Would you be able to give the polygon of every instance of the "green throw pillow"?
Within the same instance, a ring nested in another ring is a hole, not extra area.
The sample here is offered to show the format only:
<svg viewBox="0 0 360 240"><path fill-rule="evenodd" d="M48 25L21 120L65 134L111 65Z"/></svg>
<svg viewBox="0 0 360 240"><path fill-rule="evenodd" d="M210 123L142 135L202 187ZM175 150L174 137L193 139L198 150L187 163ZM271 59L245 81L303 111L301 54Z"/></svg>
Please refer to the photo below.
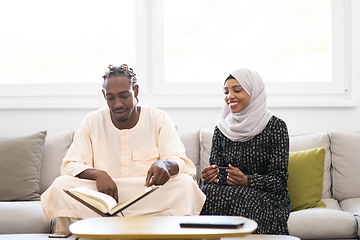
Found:
<svg viewBox="0 0 360 240"><path fill-rule="evenodd" d="M310 150L295 152L291 152L289 155L289 162L288 169L289 175L288 182L288 186L291 203L291 211L296 211L309 208L322 207L326 207L325 203L321 200L322 196L323 184L323 179L325 155L325 148L315 148Z"/></svg>
<svg viewBox="0 0 360 240"><path fill-rule="evenodd" d="M39 184L40 170L44 141L45 143L46 131L42 131L37 133L22 136L0 137L0 201L17 201L36 200L40 200L40 188Z"/></svg>

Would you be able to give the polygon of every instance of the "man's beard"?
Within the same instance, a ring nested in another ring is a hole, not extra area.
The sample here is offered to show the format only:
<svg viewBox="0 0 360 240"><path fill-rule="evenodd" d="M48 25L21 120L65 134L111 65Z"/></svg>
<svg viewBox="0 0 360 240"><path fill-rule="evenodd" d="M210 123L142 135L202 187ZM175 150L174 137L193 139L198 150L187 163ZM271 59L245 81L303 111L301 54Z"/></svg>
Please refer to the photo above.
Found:
<svg viewBox="0 0 360 240"><path fill-rule="evenodd" d="M116 122L117 121L122 123L123 122L125 122L129 120L129 117L125 118L120 119L116 118Z"/></svg>

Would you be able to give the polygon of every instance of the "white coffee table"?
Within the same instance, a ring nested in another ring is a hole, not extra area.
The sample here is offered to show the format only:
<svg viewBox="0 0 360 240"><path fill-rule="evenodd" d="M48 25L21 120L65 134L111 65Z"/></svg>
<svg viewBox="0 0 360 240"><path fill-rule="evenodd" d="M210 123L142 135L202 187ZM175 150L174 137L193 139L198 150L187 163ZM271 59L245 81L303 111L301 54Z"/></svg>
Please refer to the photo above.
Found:
<svg viewBox="0 0 360 240"><path fill-rule="evenodd" d="M98 239L182 239L219 239L223 237L241 237L253 232L257 227L257 223L254 221L243 217L221 216L168 216L164 217L118 217L96 218L91 218L78 221L70 225L70 231L76 236L81 238ZM240 228L234 229L204 228L180 228L180 222L195 222L215 222L238 221L243 221L244 225Z"/></svg>
<svg viewBox="0 0 360 240"><path fill-rule="evenodd" d="M290 236L267 235L266 235L249 234L245 236L232 238L221 238L221 240L300 240L299 238ZM0 240L49 240L52 239L48 237L48 234L0 234ZM78 238L74 235L73 235L66 239L67 240L75 240ZM90 239L81 238L80 240L95 240L93 239L94 238ZM56 239L60 240L60 237Z"/></svg>

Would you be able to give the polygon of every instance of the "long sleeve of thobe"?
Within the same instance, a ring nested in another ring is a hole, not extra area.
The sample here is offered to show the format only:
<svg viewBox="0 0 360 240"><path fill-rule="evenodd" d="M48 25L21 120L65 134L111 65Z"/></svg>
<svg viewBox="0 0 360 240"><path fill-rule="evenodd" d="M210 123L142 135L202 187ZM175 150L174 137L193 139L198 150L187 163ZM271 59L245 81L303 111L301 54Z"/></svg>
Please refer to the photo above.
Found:
<svg viewBox="0 0 360 240"><path fill-rule="evenodd" d="M78 130L75 134L73 142L64 158L61 171L63 175L68 175L75 176L89 168L94 168L93 159L92 149L91 134L89 127L88 121L89 117L83 121Z"/></svg>

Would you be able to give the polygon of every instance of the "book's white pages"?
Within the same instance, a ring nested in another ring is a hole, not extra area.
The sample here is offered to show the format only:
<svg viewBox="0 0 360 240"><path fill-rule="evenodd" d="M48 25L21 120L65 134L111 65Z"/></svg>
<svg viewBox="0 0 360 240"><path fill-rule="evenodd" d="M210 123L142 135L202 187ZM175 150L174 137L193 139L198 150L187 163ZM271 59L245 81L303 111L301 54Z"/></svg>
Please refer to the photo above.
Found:
<svg viewBox="0 0 360 240"><path fill-rule="evenodd" d="M138 194L131 198L121 203L117 203L115 199L109 195L90 189L86 187L78 187L64 190L66 193L91 209L103 216L112 216L117 214L150 193L158 189L158 187L152 186L141 190Z"/></svg>

